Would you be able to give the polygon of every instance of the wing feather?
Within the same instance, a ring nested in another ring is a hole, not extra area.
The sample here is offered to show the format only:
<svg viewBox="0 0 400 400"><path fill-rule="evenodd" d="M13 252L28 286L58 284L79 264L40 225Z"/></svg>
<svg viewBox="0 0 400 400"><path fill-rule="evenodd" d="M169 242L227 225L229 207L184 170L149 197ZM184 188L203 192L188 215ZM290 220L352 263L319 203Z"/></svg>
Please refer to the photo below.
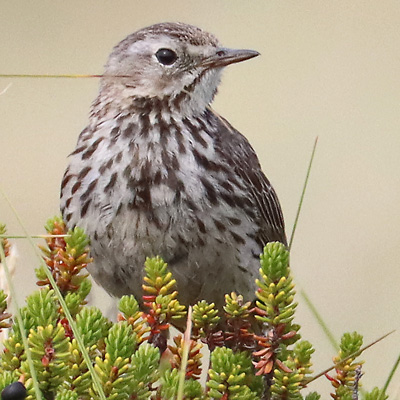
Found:
<svg viewBox="0 0 400 400"><path fill-rule="evenodd" d="M271 184L263 172L257 156L254 150L248 141L243 135L230 125L228 121L211 111L217 117L218 131L220 141L219 146L224 147L220 154L229 154L231 162L236 174L240 176L247 186L250 198L257 208L255 224L256 223L260 226L257 239L262 246L271 241L279 241L287 245L284 220L280 204L276 193Z"/></svg>

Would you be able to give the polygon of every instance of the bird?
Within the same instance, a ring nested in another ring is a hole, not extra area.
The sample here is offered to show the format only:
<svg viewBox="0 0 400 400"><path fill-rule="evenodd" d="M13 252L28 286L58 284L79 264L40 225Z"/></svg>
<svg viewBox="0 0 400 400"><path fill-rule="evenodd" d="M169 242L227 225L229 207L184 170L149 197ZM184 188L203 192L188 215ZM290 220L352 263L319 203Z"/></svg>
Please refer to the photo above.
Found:
<svg viewBox="0 0 400 400"><path fill-rule="evenodd" d="M176 281L180 302L189 305L203 299L222 307L225 294L234 291L243 295L245 299L254 299L260 264L259 256L267 242L278 241L287 244L283 214L276 192L263 172L255 151L245 137L211 107L225 67L258 56L258 51L223 47L214 35L194 26L178 22L165 22L146 27L131 34L114 47L107 61L97 97L92 104L87 127L80 133L75 150L69 155L69 164L62 179L60 208L68 229L78 226L84 229L90 240L91 257L95 260L88 268L95 281L114 297L130 294L141 297L145 258L159 256L167 263Z"/></svg>

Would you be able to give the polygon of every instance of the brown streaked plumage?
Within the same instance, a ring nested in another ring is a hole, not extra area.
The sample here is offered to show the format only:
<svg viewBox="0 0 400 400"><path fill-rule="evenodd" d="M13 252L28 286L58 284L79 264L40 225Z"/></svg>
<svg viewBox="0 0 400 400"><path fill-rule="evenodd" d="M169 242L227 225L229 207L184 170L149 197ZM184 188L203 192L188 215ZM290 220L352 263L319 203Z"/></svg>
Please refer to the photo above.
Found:
<svg viewBox="0 0 400 400"><path fill-rule="evenodd" d="M176 279L181 300L188 304L204 298L222 305L225 293L237 291L249 299L253 299L259 264L259 254L267 241L286 241L283 217L277 196L261 169L257 156L246 138L209 107L219 84L222 67L257 56L257 52L249 50L234 50L221 47L214 36L195 27L180 23L164 23L145 28L132 34L118 44L110 55L97 99L93 102L88 126L82 131L63 179L61 193L61 209L68 227L81 226L89 234L94 262L90 269L91 275L112 295L134 294L140 298L144 261L146 257L160 255L169 265Z"/></svg>

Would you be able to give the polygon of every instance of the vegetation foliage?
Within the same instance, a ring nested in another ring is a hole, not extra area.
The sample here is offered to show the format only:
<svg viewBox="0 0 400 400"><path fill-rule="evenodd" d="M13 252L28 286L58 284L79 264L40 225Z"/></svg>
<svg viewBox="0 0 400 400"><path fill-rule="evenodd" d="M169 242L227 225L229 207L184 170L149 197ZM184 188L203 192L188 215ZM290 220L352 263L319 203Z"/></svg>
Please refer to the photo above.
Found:
<svg viewBox="0 0 400 400"><path fill-rule="evenodd" d="M0 361L0 389L4 400L23 398L36 399L35 378L43 399L68 400L105 399L120 400L221 399L225 400L292 399L318 400L321 396L315 392L304 394L312 377L312 345L300 336L300 325L294 322L296 306L294 285L289 264L289 252L283 244L275 242L266 245L260 257L260 275L257 280L256 303L252 303L235 292L225 295L225 308L221 310L203 300L192 306L191 321L187 322L188 310L180 302L174 279L165 262L159 257L146 260L142 299L124 295L119 301L117 322L111 322L97 308L88 306L86 300L92 286L85 268L91 262L88 239L79 227L67 233L63 220L54 217L45 225L49 236L42 248L44 264L35 271L40 288L28 297L25 306L20 309L22 326L8 313L7 294L0 290L0 330L9 330L8 338L4 340ZM331 399L340 400L358 399L362 362L357 360L362 344L362 336L354 332L343 334L339 352L334 358L334 371L327 377L332 383ZM386 399L383 391L376 388L362 396L365 400ZM189 327L184 338L181 333L167 341L172 325ZM7 239L0 239L4 264L7 260L10 244ZM65 302L60 302L53 284L57 286ZM25 330L29 349L24 347L22 334ZM209 363L205 364L203 354L210 351ZM1 225L0 234L5 234L5 227ZM21 396L20 386L27 390Z"/></svg>

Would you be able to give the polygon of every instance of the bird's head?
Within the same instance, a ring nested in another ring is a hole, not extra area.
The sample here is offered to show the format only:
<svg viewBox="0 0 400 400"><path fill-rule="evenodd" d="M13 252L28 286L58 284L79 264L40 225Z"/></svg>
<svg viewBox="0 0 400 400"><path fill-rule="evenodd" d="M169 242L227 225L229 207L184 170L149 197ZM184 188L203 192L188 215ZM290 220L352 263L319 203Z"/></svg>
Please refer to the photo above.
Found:
<svg viewBox="0 0 400 400"><path fill-rule="evenodd" d="M119 43L112 52L106 65L105 76L102 81L103 86L118 85L125 93L131 97L159 98L179 96L182 92L187 92L206 105L212 101L219 83L221 70L225 66L252 58L260 54L256 51L250 50L238 50L221 47L218 41L213 35L193 26L181 23L161 23L140 30L130 35Z"/></svg>

